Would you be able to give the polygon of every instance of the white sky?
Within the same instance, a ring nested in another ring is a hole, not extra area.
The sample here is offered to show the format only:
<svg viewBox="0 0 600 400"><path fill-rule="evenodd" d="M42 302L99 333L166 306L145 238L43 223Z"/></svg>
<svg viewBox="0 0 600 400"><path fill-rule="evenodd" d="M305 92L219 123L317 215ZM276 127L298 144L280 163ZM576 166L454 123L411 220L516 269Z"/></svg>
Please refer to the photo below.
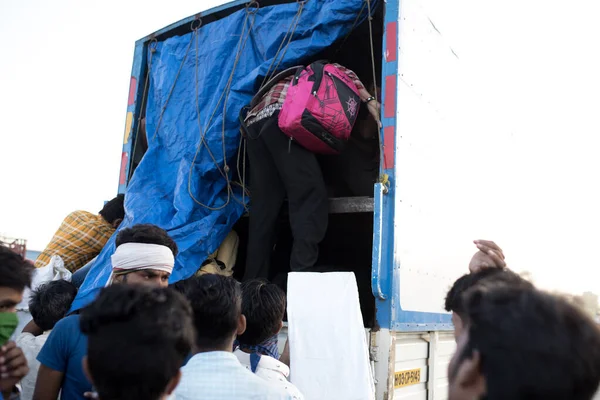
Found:
<svg viewBox="0 0 600 400"><path fill-rule="evenodd" d="M471 124L500 134L501 142L485 143L490 153L478 156L482 164L473 166L473 185L481 185L481 196L505 197L507 210L480 210L492 225L509 212L516 223L513 231L506 230L495 238L520 268L530 270L542 285L578 292L589 290L600 292L600 263L594 253L600 240L600 196L597 176L600 169L600 123L598 119L600 104L600 26L595 19L600 10L596 0L456 0L428 0L440 17L433 19L461 60L474 85L464 90L476 97ZM175 1L140 0L91 2L60 0L0 0L0 37L4 38L0 63L0 169L3 175L0 202L0 233L29 240L29 249L43 249L65 215L78 208L96 212L116 193L134 41L179 19L219 4L221 0ZM525 172L514 166L530 160L530 167ZM520 229L519 220L539 230ZM507 186L518 191L505 192Z"/></svg>

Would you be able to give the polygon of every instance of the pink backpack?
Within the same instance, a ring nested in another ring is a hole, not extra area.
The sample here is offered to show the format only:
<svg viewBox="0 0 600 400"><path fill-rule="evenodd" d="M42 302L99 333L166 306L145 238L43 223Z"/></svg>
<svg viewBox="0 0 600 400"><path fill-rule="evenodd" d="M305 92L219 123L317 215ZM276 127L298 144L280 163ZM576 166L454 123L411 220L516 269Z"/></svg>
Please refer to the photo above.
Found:
<svg viewBox="0 0 600 400"><path fill-rule="evenodd" d="M360 105L360 98L357 87L347 74L331 64L318 61L305 68L301 67L297 69L278 117L279 128L292 140L296 141L311 152L323 154L339 154L348 140L357 117Z"/></svg>

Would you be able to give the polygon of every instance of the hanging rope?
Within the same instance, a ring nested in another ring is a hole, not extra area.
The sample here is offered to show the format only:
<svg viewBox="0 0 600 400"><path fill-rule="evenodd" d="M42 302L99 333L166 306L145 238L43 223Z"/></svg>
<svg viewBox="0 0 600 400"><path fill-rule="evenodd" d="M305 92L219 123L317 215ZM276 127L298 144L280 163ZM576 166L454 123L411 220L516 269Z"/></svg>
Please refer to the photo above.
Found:
<svg viewBox="0 0 600 400"><path fill-rule="evenodd" d="M193 35L191 39L190 37L190 42L187 47L186 52L181 62L173 83L163 106L161 110L155 131L152 140L154 140L157 134L161 124L163 116L172 95L176 86L179 77L189 53L192 43ZM192 30L193 28L193 23L199 20L192 21ZM199 26L195 28L196 30Z"/></svg>
<svg viewBox="0 0 600 400"><path fill-rule="evenodd" d="M373 19L371 5L371 0L365 0L368 8L368 15L369 37L370 42L371 64L372 65L374 97L375 97L380 105L377 87L375 59L374 51L373 38L372 21ZM378 128L379 136L378 134L379 141L380 169L383 168L385 162L384 157L384 146L381 129L378 124ZM386 191L389 187L389 178L387 174L382 174L379 179L379 182L386 186ZM381 115L379 116L379 120L381 119ZM380 114L381 110L379 110ZM379 121L375 122L379 123Z"/></svg>
<svg viewBox="0 0 600 400"><path fill-rule="evenodd" d="M298 1L298 9L286 33L283 37L259 88L259 90L274 77L279 67L285 56L299 23L304 7L305 1ZM241 134L240 144L238 148L237 165L237 173L241 180L241 185L243 192L242 202L247 212L248 210L245 200L245 196L249 193L246 188L246 155L247 139ZM241 157L241 153L243 153L242 170L242 174L240 174L239 167L239 162ZM277 58L279 60L276 65Z"/></svg>
<svg viewBox="0 0 600 400"><path fill-rule="evenodd" d="M284 36L274 57L260 86L261 89L269 80L275 76L277 69L283 60L293 36L297 27L304 8L305 1L298 1L299 6L297 11L292 21L288 30ZM279 62L278 62L274 69L273 66L278 57L280 58ZM283 53L279 56L282 49L283 48ZM285 49L283 46L285 42Z"/></svg>
<svg viewBox="0 0 600 400"><path fill-rule="evenodd" d="M199 32L197 28L194 31L192 36L195 43L195 92L197 115L197 122L200 135L200 141L190 167L190 171L188 181L188 192L195 203L212 211L222 210L230 203L232 198L241 204L245 207L244 203L239 201L235 196L229 176L229 168L227 161L225 139L225 124L226 108L234 75L242 53L248 39L255 20L256 8L252 11L250 10L255 2L251 2L246 8L246 14L238 43L238 49L232 70L225 88L218 101L204 129L201 124L201 117L199 101L199 81L198 77L199 57L199 49L198 42ZM194 169L194 165L200 151L203 144L222 177L226 180L227 194L227 199L225 203L218 207L212 207L197 200L192 192L192 180ZM222 135L221 135L223 155L223 168L222 168L205 140L205 136L220 105L224 99L223 112ZM252 19L248 28L248 24L251 17Z"/></svg>
<svg viewBox="0 0 600 400"><path fill-rule="evenodd" d="M351 28L348 33L344 38L342 42L338 47L335 52L335 56L337 56L346 43L348 38L350 37L354 30L357 25L360 18L367 5L366 0L358 13L355 19Z"/></svg>

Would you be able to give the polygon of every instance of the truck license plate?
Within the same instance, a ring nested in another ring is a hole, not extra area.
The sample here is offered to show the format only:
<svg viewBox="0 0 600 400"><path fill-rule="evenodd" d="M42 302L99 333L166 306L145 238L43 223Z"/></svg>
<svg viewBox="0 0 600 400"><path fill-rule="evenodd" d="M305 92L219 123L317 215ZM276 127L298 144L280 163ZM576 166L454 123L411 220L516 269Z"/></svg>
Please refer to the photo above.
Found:
<svg viewBox="0 0 600 400"><path fill-rule="evenodd" d="M394 382L394 388L398 388L402 387L416 384L420 383L421 379L421 368L416 369L408 370L395 373Z"/></svg>

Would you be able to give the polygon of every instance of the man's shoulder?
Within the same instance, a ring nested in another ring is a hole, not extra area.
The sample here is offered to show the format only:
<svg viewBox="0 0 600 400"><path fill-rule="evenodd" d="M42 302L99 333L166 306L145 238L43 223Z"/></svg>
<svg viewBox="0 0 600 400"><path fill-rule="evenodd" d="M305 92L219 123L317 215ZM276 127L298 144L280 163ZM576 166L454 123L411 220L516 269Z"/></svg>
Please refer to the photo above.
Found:
<svg viewBox="0 0 600 400"><path fill-rule="evenodd" d="M94 219L98 216L97 215L87 211L81 210L77 210L68 214L65 220L70 220L68 219L76 220L80 220L82 219L87 220Z"/></svg>
<svg viewBox="0 0 600 400"><path fill-rule="evenodd" d="M17 337L15 341L18 347L22 347L21 348L29 346L30 348L35 342L35 336L32 334L28 332L21 332Z"/></svg>
<svg viewBox="0 0 600 400"><path fill-rule="evenodd" d="M58 321L52 331L53 332L58 329L71 328L76 327L79 331L80 315L78 314L74 314L65 317Z"/></svg>
<svg viewBox="0 0 600 400"><path fill-rule="evenodd" d="M80 323L80 318L78 314L68 316L60 320L55 326L50 333L49 338L53 338L66 336L69 337L70 341L74 340L76 336L81 334Z"/></svg>
<svg viewBox="0 0 600 400"><path fill-rule="evenodd" d="M289 375L289 367L280 361L272 357L268 356L262 356L258 366L260 368L279 373L283 375L287 378Z"/></svg>
<svg viewBox="0 0 600 400"><path fill-rule="evenodd" d="M239 374L245 378L240 380L246 385L245 391L246 390L251 393L264 394L264 399L274 400L285 399L293 399L293 397L282 387L264 379L258 376L247 369L243 367Z"/></svg>
<svg viewBox="0 0 600 400"><path fill-rule="evenodd" d="M186 399L187 394L201 390L215 390L221 395L236 393L245 393L244 399L250 399L259 398L269 400L289 400L294 399L282 389L272 385L263 379L257 376L238 362L237 358L221 354L205 355L196 355L182 368L183 376L182 381L176 390L176 395Z"/></svg>
<svg viewBox="0 0 600 400"><path fill-rule="evenodd" d="M273 373L278 375L282 375L286 380L289 375L289 367L280 361L272 357L266 355L262 355L258 364L258 371L262 370L263 371L269 373ZM247 369L250 368L251 363L250 358L250 354L244 352L238 349L234 353L242 366L246 367Z"/></svg>

